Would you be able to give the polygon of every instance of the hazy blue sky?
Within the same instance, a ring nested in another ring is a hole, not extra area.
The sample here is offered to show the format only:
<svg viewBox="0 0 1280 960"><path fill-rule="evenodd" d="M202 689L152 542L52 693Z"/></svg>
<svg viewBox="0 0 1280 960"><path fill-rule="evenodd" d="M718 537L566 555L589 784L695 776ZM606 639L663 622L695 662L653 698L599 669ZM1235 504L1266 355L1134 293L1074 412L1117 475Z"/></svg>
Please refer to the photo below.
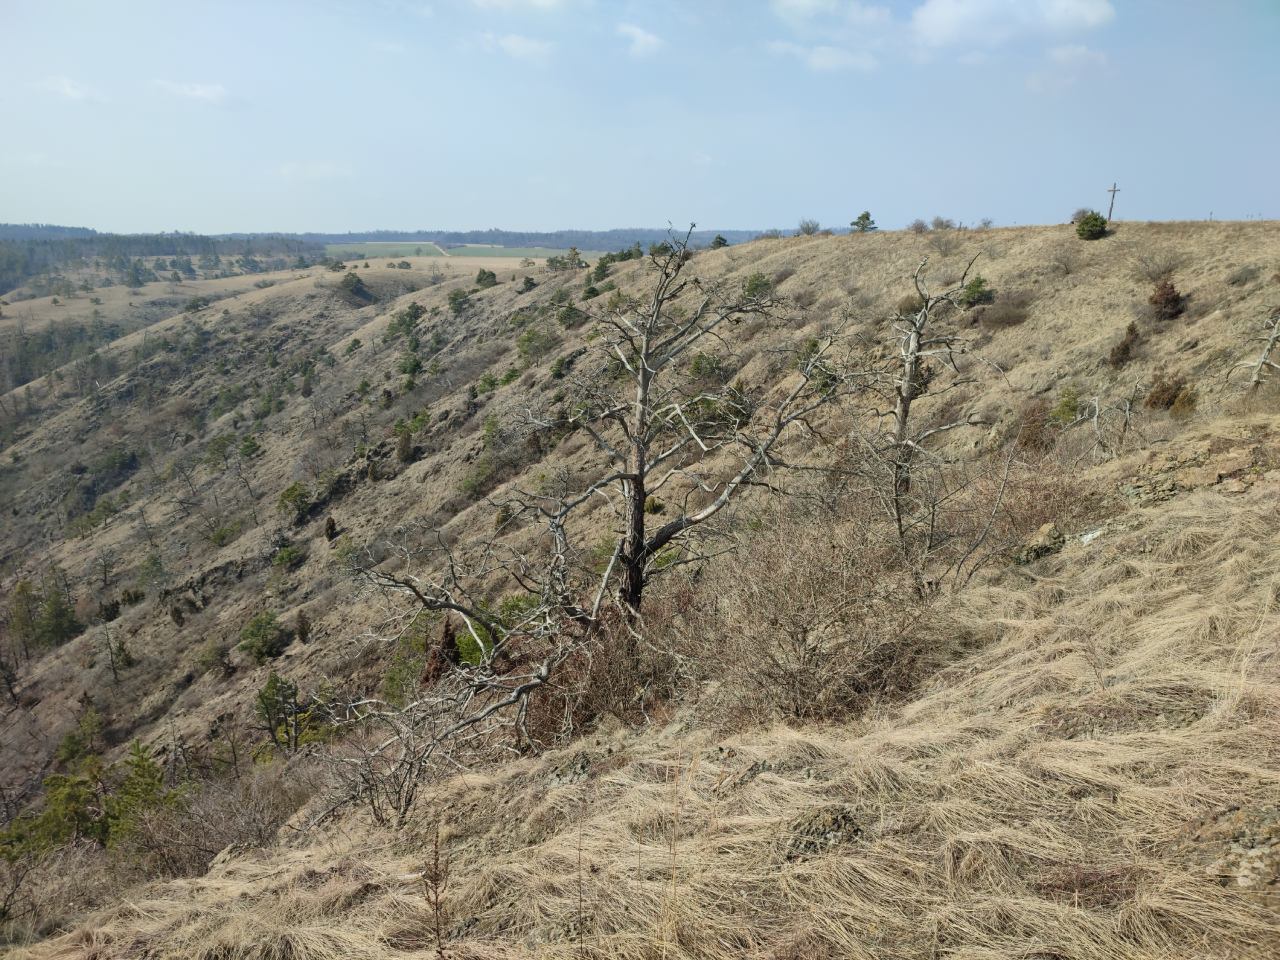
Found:
<svg viewBox="0 0 1280 960"><path fill-rule="evenodd" d="M1280 2L1276 0L707 0L433 0L429 2L0 2L0 222L53 222L124 232L506 228L539 230L687 224L729 228L791 227L803 216L840 226L867 208L884 228L939 214L968 222L1061 222L1079 205L1103 206L1113 180L1121 186L1116 215L1131 219L1280 217Z"/></svg>

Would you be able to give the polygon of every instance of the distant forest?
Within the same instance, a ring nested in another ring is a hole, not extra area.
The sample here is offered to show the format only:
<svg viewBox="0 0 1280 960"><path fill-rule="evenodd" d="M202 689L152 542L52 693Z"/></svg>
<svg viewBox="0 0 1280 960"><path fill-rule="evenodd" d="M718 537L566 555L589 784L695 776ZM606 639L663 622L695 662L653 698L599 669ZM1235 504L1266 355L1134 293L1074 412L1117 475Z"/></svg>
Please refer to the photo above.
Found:
<svg viewBox="0 0 1280 960"><path fill-rule="evenodd" d="M121 235L42 225L18 225L0 224L0 293L6 293L36 277L58 273L67 263L100 261L104 270L125 279L134 270L136 258L147 257L226 259L240 258L247 261L257 257L286 257L292 259L309 254L322 254L324 245L306 239L276 235L228 238L210 237L191 234ZM20 237L22 231L47 235Z"/></svg>
<svg viewBox="0 0 1280 960"><path fill-rule="evenodd" d="M501 246L613 251L627 249L637 242L644 246L667 239L667 229L633 228L602 231L566 230L551 232L527 232L498 230L452 231L378 231L326 234L318 233L257 235L236 233L213 236L177 233L146 235L103 234L89 228L34 224L0 224L0 294L6 293L38 276L56 274L64 263L99 260L108 273L127 274L138 257L198 257L211 258L296 257L322 254L325 243L350 243L376 241L434 242L441 245L486 244ZM695 247L709 244L718 234L733 245L757 237L758 231L728 230L696 230L690 240Z"/></svg>
<svg viewBox="0 0 1280 960"><path fill-rule="evenodd" d="M643 247L665 240L668 233L667 229L629 228L603 231L569 230L550 232L524 232L493 229L466 231L392 231L386 230L335 234L307 233L292 235L302 240L323 243L348 243L381 241L430 242L442 244L483 244L512 247L536 247L564 249L574 245L582 250L614 251L626 249L639 241ZM695 245L708 244L719 234L732 244L748 241L758 235L758 231L728 230L695 230L690 241Z"/></svg>

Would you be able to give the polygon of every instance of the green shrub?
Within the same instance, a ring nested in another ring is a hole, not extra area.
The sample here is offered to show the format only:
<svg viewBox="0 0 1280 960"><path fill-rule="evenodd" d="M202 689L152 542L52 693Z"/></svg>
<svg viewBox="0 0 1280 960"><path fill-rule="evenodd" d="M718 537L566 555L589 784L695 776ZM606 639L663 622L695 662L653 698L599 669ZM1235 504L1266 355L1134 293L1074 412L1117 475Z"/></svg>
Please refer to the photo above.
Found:
<svg viewBox="0 0 1280 960"><path fill-rule="evenodd" d="M1058 402L1049 415L1049 419L1064 426L1071 424L1078 418L1080 407L1080 390L1073 384L1062 389L1059 394Z"/></svg>
<svg viewBox="0 0 1280 960"><path fill-rule="evenodd" d="M745 284L744 291L745 296L749 298L764 297L769 295L772 288L772 284L768 277L761 273L755 273L749 277Z"/></svg>
<svg viewBox="0 0 1280 960"><path fill-rule="evenodd" d="M986 302L990 299L990 292L987 288L987 283L981 275L977 275L965 285L961 298L962 305L967 308Z"/></svg>
<svg viewBox="0 0 1280 960"><path fill-rule="evenodd" d="M536 363L556 346L557 341L550 333L543 329L536 327L531 327L523 333L517 341L516 346L521 357Z"/></svg>
<svg viewBox="0 0 1280 960"><path fill-rule="evenodd" d="M249 436L240 444L238 452L240 456L245 459L250 459L260 453L262 448L254 436Z"/></svg>
<svg viewBox="0 0 1280 960"><path fill-rule="evenodd" d="M728 246L729 244L727 240L721 235L717 234L713 239L710 245L710 249L720 249Z"/></svg>
<svg viewBox="0 0 1280 960"><path fill-rule="evenodd" d="M295 482L285 489L280 496L277 505L277 512L284 514L291 514L295 520L299 520L305 515L311 504L311 491L305 482Z"/></svg>
<svg viewBox="0 0 1280 960"><path fill-rule="evenodd" d="M498 281L495 272L484 268L480 268L477 274L476 281L477 286L483 289L487 289L497 285Z"/></svg>
<svg viewBox="0 0 1280 960"><path fill-rule="evenodd" d="M690 366L690 375L695 378L714 377L720 372L721 362L715 355L699 352L695 356Z"/></svg>
<svg viewBox="0 0 1280 960"><path fill-rule="evenodd" d="M403 335L411 335L419 320L426 314L426 309L416 302L411 302L404 309L392 313L390 322L382 337L384 344ZM357 339L354 343L359 343Z"/></svg>
<svg viewBox="0 0 1280 960"><path fill-rule="evenodd" d="M460 314L465 308L469 300L469 292L461 288L450 291L447 299L449 307L454 314Z"/></svg>
<svg viewBox="0 0 1280 960"><path fill-rule="evenodd" d="M520 375L519 369L513 366L509 368L503 375L500 381L501 385L508 385L518 379Z"/></svg>
<svg viewBox="0 0 1280 960"><path fill-rule="evenodd" d="M284 632L278 623L274 611L265 611L254 617L240 633L241 642L236 649L249 653L257 665L262 665L268 660L280 655L287 644Z"/></svg>
<svg viewBox="0 0 1280 960"><path fill-rule="evenodd" d="M305 558L305 553L301 548L294 546L287 546L280 549L274 557L272 562L274 566L280 567L286 569L290 569L302 562Z"/></svg>
<svg viewBox="0 0 1280 960"><path fill-rule="evenodd" d="M400 374L411 375L418 373L424 368L421 360L415 353L407 352L400 359L397 365L397 369Z"/></svg>
<svg viewBox="0 0 1280 960"><path fill-rule="evenodd" d="M571 300L557 315L557 321L564 329L573 329L582 323L586 319L586 314L575 306Z"/></svg>
<svg viewBox="0 0 1280 960"><path fill-rule="evenodd" d="M1096 212L1090 212L1079 220L1076 227L1077 236L1083 240L1094 240L1102 237L1106 234L1107 220L1102 215Z"/></svg>
<svg viewBox="0 0 1280 960"><path fill-rule="evenodd" d="M396 447L396 455L398 460L402 463L410 463L413 459L413 442L412 435L407 429L399 435Z"/></svg>
<svg viewBox="0 0 1280 960"><path fill-rule="evenodd" d="M368 291L359 275L353 272L348 272L343 278L340 284L341 288L349 295L355 297L363 297L368 295Z"/></svg>
<svg viewBox="0 0 1280 960"><path fill-rule="evenodd" d="M533 290L537 285L536 281L530 276L525 276L518 290L519 293L525 293Z"/></svg>
<svg viewBox="0 0 1280 960"><path fill-rule="evenodd" d="M197 663L197 668L201 674L213 673L219 675L225 675L232 672L227 657L227 648L217 640L210 640L201 650Z"/></svg>
<svg viewBox="0 0 1280 960"><path fill-rule="evenodd" d="M233 541L241 533L243 521L238 519L233 524L220 526L211 533L208 538L213 545L220 548Z"/></svg>

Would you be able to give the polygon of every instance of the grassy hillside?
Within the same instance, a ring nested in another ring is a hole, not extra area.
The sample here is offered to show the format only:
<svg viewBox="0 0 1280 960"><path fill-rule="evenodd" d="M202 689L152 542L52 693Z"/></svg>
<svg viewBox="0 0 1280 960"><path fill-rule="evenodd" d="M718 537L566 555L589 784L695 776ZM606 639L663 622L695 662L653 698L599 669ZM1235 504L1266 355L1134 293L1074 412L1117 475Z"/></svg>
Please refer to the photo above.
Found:
<svg viewBox="0 0 1280 960"><path fill-rule="evenodd" d="M6 817L49 809L48 777L97 776L87 810L120 795L134 739L178 792L104 850L87 835L8 860L10 934L34 956L383 956L436 950L436 921L421 883L437 837L448 866L439 931L457 955L744 956L1272 956L1277 929L1277 653L1274 620L1279 452L1274 388L1241 393L1268 317L1280 300L1280 230L1269 224L1124 224L1089 244L1064 227L789 238L694 253L686 268L707 290L763 283L780 299L774 314L731 324L682 370L683 383L776 403L824 332L838 330L849 375L890 365L898 349L890 316L911 312L912 272L926 255L933 288L981 274L967 307L939 314L938 327L966 340L951 373L935 357L917 421L942 427L923 452L951 493L937 501L939 541L909 565L892 550L872 441L881 422L866 394L849 393L785 435L772 466L715 528L710 562L673 566L653 583L637 633L575 661L528 714L529 740L493 741L426 779L405 826L376 827L364 802L336 807L341 779L324 760L358 744L319 724L296 755L267 740L254 708L273 673L297 684L302 701L335 689L351 697L449 683L423 659L442 624L395 642L382 630L386 598L351 578L363 554L379 571L397 568L389 542L438 543L473 564L495 534L526 559L542 555L542 527L501 513L514 494L608 471L608 458L583 430L519 432L531 412L561 406L578 379L607 374L597 327L571 311L651 288L649 261L614 264L605 279L537 272L532 290L503 274L492 288L416 261L410 270L276 272L255 288L221 279L182 284L209 303L123 333L5 397L0 487L6 686L0 757ZM573 518L574 583L589 584L608 564L619 523L604 500ZM43 605L62 595L86 629L23 633L20 584ZM656 523L703 494L678 477L653 505ZM478 587L496 607L521 593L506 568L493 567ZM256 651L239 649L243 631L264 612L285 628ZM59 314L48 297L24 301L26 337ZM724 450L697 465L709 477L733 464ZM306 501L279 502L292 484L306 485Z"/></svg>

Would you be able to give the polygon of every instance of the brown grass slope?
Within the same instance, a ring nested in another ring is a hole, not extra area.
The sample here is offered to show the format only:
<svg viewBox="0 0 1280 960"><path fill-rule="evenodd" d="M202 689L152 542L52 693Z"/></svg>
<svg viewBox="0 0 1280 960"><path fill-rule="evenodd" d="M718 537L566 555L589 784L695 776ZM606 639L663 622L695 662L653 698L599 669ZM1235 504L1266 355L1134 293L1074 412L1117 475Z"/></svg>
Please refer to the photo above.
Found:
<svg viewBox="0 0 1280 960"><path fill-rule="evenodd" d="M1204 873L1220 833L1228 872L1274 828L1274 631L1269 632L1275 508L1267 483L1245 485L1271 467L1274 396L1259 397L1250 421L1226 378L1279 296L1280 232L1273 224L1119 224L1108 238L1085 245L1067 227L763 241L694 255L697 272L735 284L762 271L800 308L789 326L743 324L724 346L730 375L767 386L786 376L785 357L846 311L874 357L922 255L938 282L958 277L971 256L996 295L1026 306L1020 325L961 315L986 360L949 404L992 425L956 438L954 453L1004 442L1036 399L1055 403L1067 385L1112 405L1148 389L1160 365L1196 383L1201 398L1188 423L1138 406L1124 456L1083 475L1091 439L1078 427L1040 467L1066 488L1099 494L1115 517L1102 537L1025 576L1005 570L967 588L935 632L958 661L919 699L844 727L759 730L722 741L698 719L698 705L724 702L723 691L702 690L667 734L618 733L582 744L588 777L565 785L555 756L465 776L422 807L423 824L445 820L455 942L494 952L593 950L603 955L860 955L1158 956L1240 944L1241 955L1265 955L1276 910ZM89 702L104 716L106 759L117 760L134 736L171 762L173 742L205 743L219 724L249 721L254 695L274 668L312 689L325 677L373 690L380 685L387 654L352 643L376 615L352 598L321 529L326 515L354 542L377 538L404 520L420 520L459 540L492 528L494 507L459 493L484 458L483 422L560 388L548 365L580 345L589 329L561 330L550 300L559 287L578 298L583 277L537 273L539 288L521 295L506 274L455 318L444 301L469 275L430 287L420 264L413 271L359 270L380 301L367 305L341 295L337 275L281 276L270 289L231 290L207 312L162 320L109 346L120 372L82 395L43 380L3 398L18 423L0 469L0 554L6 562L0 595L55 561L66 570L84 618L136 580L148 553L162 556L171 584L112 623L139 662L112 681L99 627L24 664L0 723L0 773L8 791L35 798L56 746ZM352 825L307 847L129 896L138 907L87 921L57 951L223 955L358 955L427 944L415 885L387 879L421 869L422 836L388 840ZM128 502L82 535L68 520L70 497L87 483L75 469L116 448L146 451L135 471L93 490ZM440 335L440 371L403 393L396 367L405 341L380 342L392 314L412 300L429 310L418 336ZM270 608L289 624L300 609L314 622L312 639L262 667L232 648L252 614ZM256 430L265 452L244 465L247 484L217 462L194 466L187 484L165 468L202 457L216 435L247 436L254 406L276 386L280 393ZM104 901L88 867L46 891L45 931ZM593 470L604 461L576 434L497 479L498 485L562 465ZM343 482L299 525L277 516L274 501L291 481L314 483L328 469ZM525 369L513 316L540 310L554 349ZM1180 318L1159 322L1147 303L1155 280L1168 275L1189 299ZM396 462L390 425L427 409L415 462ZM840 843L788 841L815 809L826 810ZM610 278L630 294L644 290L644 265L615 265ZM1106 363L1132 321L1142 334L1127 366ZM514 367L520 378L468 402L467 387ZM1082 522L1048 504L1023 516L1057 520L1069 535ZM827 456L813 437L795 437L788 455ZM602 511L583 520L583 536L603 536L610 520ZM206 670L199 661L209 648L225 651L230 668ZM271 564L282 545L302 549L296 569ZM110 587L99 587L97 556L114 557ZM216 546L209 531L239 523L241 532ZM238 386L245 396L222 409L214 397ZM300 395L306 362L314 369L312 397ZM194 895L188 916L165 904ZM482 797L510 797L498 816ZM368 406L355 393L362 379L372 384ZM847 410L820 426L845 429Z"/></svg>
<svg viewBox="0 0 1280 960"><path fill-rule="evenodd" d="M432 791L413 830L395 838L349 824L288 841L280 851L218 865L206 877L147 886L44 946L16 957L390 957L434 952L433 922L418 881L436 826L450 861L445 930L454 956L743 957L1260 957L1276 955L1280 714L1280 655L1275 624L1280 552L1280 484L1269 482L1236 499L1203 492L1133 515L1125 528L1032 566L994 573L958 596L936 627L980 638L984 648L941 674L920 698L843 725L763 728L725 736L699 723L696 703L674 714L663 730L604 729L569 750L457 777Z"/></svg>

